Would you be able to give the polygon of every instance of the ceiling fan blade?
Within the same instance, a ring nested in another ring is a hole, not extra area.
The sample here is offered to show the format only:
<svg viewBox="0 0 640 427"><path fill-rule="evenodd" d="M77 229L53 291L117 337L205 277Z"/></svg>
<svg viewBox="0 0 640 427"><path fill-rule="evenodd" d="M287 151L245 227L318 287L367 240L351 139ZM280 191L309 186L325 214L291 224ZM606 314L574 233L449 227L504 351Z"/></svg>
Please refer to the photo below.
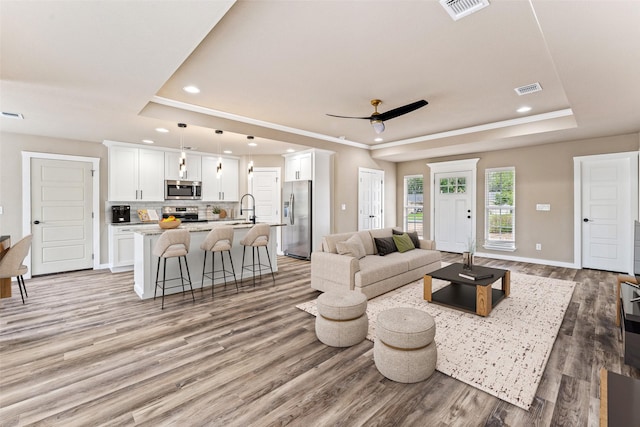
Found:
<svg viewBox="0 0 640 427"><path fill-rule="evenodd" d="M383 121L389 120L408 113L427 105L429 103L425 100L421 100L416 102L399 107L377 115L376 118Z"/></svg>
<svg viewBox="0 0 640 427"><path fill-rule="evenodd" d="M360 119L365 119L369 120L373 117L370 116L366 117L360 117L344 116L329 114L327 113L326 115L328 116L340 118Z"/></svg>

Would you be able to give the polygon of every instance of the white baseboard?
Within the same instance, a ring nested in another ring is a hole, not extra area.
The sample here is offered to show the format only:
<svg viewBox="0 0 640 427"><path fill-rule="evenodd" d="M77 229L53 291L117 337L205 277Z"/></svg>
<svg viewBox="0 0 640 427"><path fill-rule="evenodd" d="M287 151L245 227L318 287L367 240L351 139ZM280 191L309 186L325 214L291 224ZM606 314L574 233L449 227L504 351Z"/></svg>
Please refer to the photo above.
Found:
<svg viewBox="0 0 640 427"><path fill-rule="evenodd" d="M491 253L476 252L475 256L486 258L529 263L552 266L557 267L577 269L581 269L581 266L574 264L576 263L553 261L555 260L547 260L541 259L520 257L514 256Z"/></svg>

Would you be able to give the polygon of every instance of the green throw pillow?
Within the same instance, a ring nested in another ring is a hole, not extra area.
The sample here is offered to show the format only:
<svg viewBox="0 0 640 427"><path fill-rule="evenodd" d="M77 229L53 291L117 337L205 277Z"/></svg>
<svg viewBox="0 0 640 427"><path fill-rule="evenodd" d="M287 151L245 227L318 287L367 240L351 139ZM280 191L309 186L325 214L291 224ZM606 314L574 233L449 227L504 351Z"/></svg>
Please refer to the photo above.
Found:
<svg viewBox="0 0 640 427"><path fill-rule="evenodd" d="M407 233L403 233L402 235L392 235L393 239L398 251L402 253L410 250L415 249L415 247L411 239Z"/></svg>

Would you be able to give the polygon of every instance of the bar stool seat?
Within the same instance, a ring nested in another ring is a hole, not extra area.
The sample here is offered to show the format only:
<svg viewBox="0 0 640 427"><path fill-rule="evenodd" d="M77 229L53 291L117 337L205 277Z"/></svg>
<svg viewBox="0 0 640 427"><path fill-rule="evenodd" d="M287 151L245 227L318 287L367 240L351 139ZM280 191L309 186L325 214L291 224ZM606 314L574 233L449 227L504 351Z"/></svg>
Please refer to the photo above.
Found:
<svg viewBox="0 0 640 427"><path fill-rule="evenodd" d="M162 304L161 309L164 308L165 289L169 289L181 286L183 295L185 292L185 284L189 285L194 303L195 299L186 256L188 254L190 245L190 232L184 229L173 229L164 231L154 246L152 253L155 256L159 257L156 275L156 280L154 292L154 300L156 297L158 287L162 288ZM180 271L180 277L167 279L166 276L166 262L167 258L177 258ZM181 285L166 287L166 281L172 281L180 279ZM163 264L162 284L159 281L159 275L161 260ZM184 262L188 279L184 278L182 266L182 258Z"/></svg>
<svg viewBox="0 0 640 427"><path fill-rule="evenodd" d="M217 278L223 278L226 289L227 281L227 277L233 277L236 287L236 292L238 292L238 284L235 274L235 270L232 257L230 251L233 245L234 231L233 227L229 226L215 226L209 233L201 245L201 249L204 251L204 255L202 275L202 285L201 292L203 292L205 277L211 278L212 296L214 296L214 292L216 273L221 273ZM211 272L205 272L207 256L208 251L212 253L211 268ZM220 253L222 268L217 270L215 268L215 254ZM227 253L231 266L231 271L227 270L224 259L224 252Z"/></svg>
<svg viewBox="0 0 640 427"><path fill-rule="evenodd" d="M257 224L252 227L244 238L239 243L244 246L243 251L243 256L241 276L241 281L242 283L244 270L252 271L253 275L253 284L255 288L256 281L255 277L257 271L261 280L262 278L262 270L268 268L271 272L272 278L275 285L275 279L268 249L270 230L270 224ZM247 247L252 247L252 264L248 265L245 264L245 255ZM260 247L265 249L269 264L263 264L260 259ZM258 263L255 262L256 252L258 256Z"/></svg>

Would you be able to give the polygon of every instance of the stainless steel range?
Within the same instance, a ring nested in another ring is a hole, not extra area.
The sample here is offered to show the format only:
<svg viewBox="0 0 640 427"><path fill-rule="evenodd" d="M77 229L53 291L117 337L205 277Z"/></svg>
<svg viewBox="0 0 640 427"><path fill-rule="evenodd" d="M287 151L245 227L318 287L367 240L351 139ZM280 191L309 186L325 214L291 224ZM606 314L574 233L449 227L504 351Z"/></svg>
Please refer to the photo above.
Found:
<svg viewBox="0 0 640 427"><path fill-rule="evenodd" d="M162 208L162 217L165 218L172 216L179 219L183 222L206 222L206 219L199 219L197 206L166 206Z"/></svg>

